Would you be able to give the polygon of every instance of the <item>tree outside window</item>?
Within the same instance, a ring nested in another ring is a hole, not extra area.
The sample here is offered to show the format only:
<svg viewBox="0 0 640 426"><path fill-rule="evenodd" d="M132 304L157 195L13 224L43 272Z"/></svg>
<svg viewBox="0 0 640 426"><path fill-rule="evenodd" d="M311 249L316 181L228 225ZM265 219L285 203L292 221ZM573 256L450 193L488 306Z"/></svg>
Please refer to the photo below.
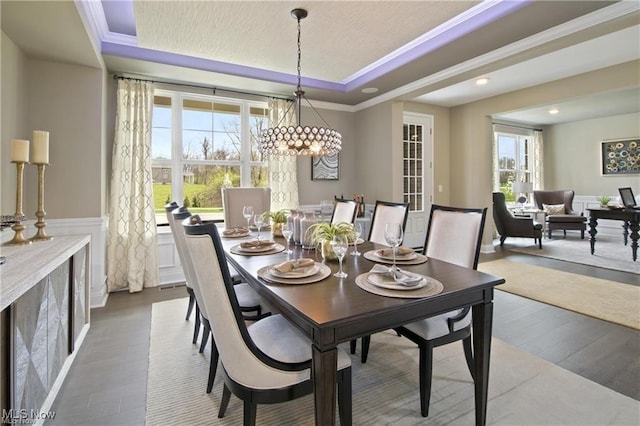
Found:
<svg viewBox="0 0 640 426"><path fill-rule="evenodd" d="M269 185L266 159L257 150L257 138L261 131L268 126L268 112L265 104L257 102L158 90L155 97L152 130L152 163L154 183L154 201L158 223L166 223L165 204L173 200L208 219L222 219L221 187L236 186L264 187Z"/></svg>

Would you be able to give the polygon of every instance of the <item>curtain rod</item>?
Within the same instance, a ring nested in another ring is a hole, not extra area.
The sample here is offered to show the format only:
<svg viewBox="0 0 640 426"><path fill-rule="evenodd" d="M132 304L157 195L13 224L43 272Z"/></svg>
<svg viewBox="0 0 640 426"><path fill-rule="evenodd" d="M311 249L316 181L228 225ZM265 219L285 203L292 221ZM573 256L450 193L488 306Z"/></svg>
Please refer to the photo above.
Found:
<svg viewBox="0 0 640 426"><path fill-rule="evenodd" d="M227 92L232 93L269 98L293 102L293 98L285 98L277 96L271 95L267 95L254 92L243 91L230 89L221 88L213 86L208 86L184 83L179 83L175 82L163 81L150 79L127 77L115 74L114 74L113 78L116 80L124 80L139 81L155 83L168 84L186 87L190 87L204 89L208 89L213 90L214 94L217 91Z"/></svg>
<svg viewBox="0 0 640 426"><path fill-rule="evenodd" d="M509 124L502 123L498 122L492 122L493 125L498 125L502 126L509 127L524 129L529 130L538 131L542 132L543 130L544 129L540 129L531 127L520 126Z"/></svg>

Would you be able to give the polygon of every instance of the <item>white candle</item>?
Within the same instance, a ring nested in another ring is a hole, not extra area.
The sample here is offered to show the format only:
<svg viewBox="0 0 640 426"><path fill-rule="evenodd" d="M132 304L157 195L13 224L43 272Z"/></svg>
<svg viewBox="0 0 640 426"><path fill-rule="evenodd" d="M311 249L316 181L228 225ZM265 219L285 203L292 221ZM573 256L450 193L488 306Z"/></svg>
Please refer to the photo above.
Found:
<svg viewBox="0 0 640 426"><path fill-rule="evenodd" d="M49 132L45 131L37 131L33 131L33 157L32 162L35 164L49 164Z"/></svg>
<svg viewBox="0 0 640 426"><path fill-rule="evenodd" d="M11 147L11 162L17 162L15 163L23 162L25 163L29 162L29 140L13 139Z"/></svg>

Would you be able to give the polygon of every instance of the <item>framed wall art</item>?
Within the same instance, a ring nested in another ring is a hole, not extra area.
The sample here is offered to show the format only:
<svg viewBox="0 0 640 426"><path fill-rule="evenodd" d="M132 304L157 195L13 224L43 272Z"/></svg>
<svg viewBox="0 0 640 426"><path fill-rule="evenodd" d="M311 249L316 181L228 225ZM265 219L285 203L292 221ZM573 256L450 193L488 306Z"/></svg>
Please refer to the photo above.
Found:
<svg viewBox="0 0 640 426"><path fill-rule="evenodd" d="M339 180L339 154L333 154L335 155L320 157L311 157L312 162L311 175L312 180Z"/></svg>
<svg viewBox="0 0 640 426"><path fill-rule="evenodd" d="M608 140L601 142L601 175L627 175L640 174L640 138L632 138L628 139Z"/></svg>

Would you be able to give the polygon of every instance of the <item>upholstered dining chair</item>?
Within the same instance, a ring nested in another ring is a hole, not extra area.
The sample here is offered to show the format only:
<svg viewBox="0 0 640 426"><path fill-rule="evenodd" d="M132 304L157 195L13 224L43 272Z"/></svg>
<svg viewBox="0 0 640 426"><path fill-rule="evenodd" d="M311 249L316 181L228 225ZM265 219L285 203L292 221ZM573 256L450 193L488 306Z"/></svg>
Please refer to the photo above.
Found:
<svg viewBox="0 0 640 426"><path fill-rule="evenodd" d="M330 223L332 225L339 222L354 223L356 215L357 207L357 203L353 200L349 200L339 199L341 200L336 200Z"/></svg>
<svg viewBox="0 0 640 426"><path fill-rule="evenodd" d="M165 205L165 210L167 218L168 223L172 234L175 241L176 230L174 218L172 212L179 208L178 202L173 201ZM191 282L187 278L185 283L187 291L189 298L186 317L185 320L189 320L194 307L196 305L195 300L195 296L193 288ZM199 329L200 325L200 319L197 310L198 309L196 306L196 313L194 334L193 343L196 342ZM185 277L186 279L186 272ZM179 255L180 258L180 252Z"/></svg>
<svg viewBox="0 0 640 426"><path fill-rule="evenodd" d="M401 223L403 232L405 230L409 207L409 203L399 203L376 200L371 222L368 241L380 244L387 245L384 235L386 223ZM366 362L366 355L368 352L368 347L370 340L370 336L362 337L362 362ZM350 341L350 353L355 354L357 343L356 339Z"/></svg>
<svg viewBox="0 0 640 426"><path fill-rule="evenodd" d="M385 225L388 223L401 223L403 231L405 230L408 215L409 203L397 203L377 200L373 212L368 240L375 243L386 244L386 241L384 237Z"/></svg>
<svg viewBox="0 0 640 426"><path fill-rule="evenodd" d="M196 300L196 312L201 318L203 329L202 337L199 352L203 352L211 332L210 317L203 302L202 290L202 286L212 285L211 283L198 281L191 255L187 248L184 227L185 221L189 221L192 215L187 208L182 207L173 211L174 220L176 228L175 238L182 265L186 276L193 284L193 288ZM243 312L243 319L249 321L254 321L270 315L270 313L263 313L262 308L263 302L259 295L246 283L236 283L232 280L239 305L239 309ZM211 352L209 374L207 388L207 393L211 392L217 368L217 361L218 359L215 341L212 337L211 342ZM194 331L194 343L196 343L197 335ZM254 311L256 315L246 315Z"/></svg>
<svg viewBox="0 0 640 426"><path fill-rule="evenodd" d="M224 386L218 417L223 418L232 393L244 401L244 425L255 425L258 404L269 404L287 401L312 393L313 389L311 374L311 343L302 333L279 314L273 315L246 326L241 314L225 259L219 235L215 225L199 222L195 215L189 224L185 224L186 242L192 257L198 282L207 282L213 285L202 286L203 302L210 317L211 327L223 368ZM343 350L338 349L337 366L338 402L341 425L351 424L351 359Z"/></svg>
<svg viewBox="0 0 640 426"><path fill-rule="evenodd" d="M447 207L436 204L432 205L423 253L429 258L441 260L468 268L477 269L478 262L487 209ZM428 416L432 377L433 348L457 341L462 340L465 357L471 376L475 379L475 373L472 350L471 333L471 310L469 306L459 310L438 315L399 327L396 332L419 345L419 372L421 413L424 418ZM361 356L363 364L366 360L369 344L370 336L364 336Z"/></svg>
<svg viewBox="0 0 640 426"><path fill-rule="evenodd" d="M243 215L243 207L249 205L253 207L255 213L258 214L270 211L271 201L271 188L231 187L221 189L225 227L230 228L247 226L247 222Z"/></svg>

